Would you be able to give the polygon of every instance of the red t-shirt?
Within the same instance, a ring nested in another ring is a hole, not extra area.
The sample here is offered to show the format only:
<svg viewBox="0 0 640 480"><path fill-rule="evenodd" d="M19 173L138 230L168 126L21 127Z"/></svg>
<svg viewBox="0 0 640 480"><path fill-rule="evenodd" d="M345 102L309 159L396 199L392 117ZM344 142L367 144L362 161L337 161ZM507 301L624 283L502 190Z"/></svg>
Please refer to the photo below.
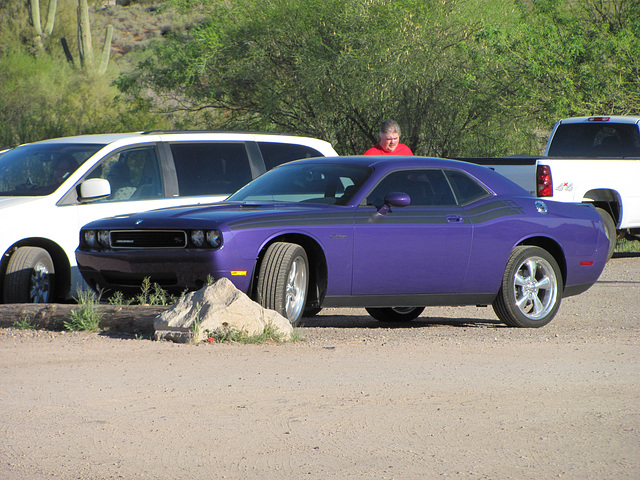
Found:
<svg viewBox="0 0 640 480"><path fill-rule="evenodd" d="M403 144L398 144L394 151L388 152L384 150L378 145L375 146L364 152L364 155L388 155L409 156L413 156L413 152L411 150L407 145Z"/></svg>

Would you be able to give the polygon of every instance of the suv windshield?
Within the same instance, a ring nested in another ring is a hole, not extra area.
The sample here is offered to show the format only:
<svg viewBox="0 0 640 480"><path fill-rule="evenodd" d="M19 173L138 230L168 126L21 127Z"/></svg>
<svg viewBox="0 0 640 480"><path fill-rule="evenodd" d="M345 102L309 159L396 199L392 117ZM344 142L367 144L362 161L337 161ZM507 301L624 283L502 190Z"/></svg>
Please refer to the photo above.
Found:
<svg viewBox="0 0 640 480"><path fill-rule="evenodd" d="M51 194L81 165L91 156L105 146L101 144L56 144L34 144L19 146L0 155L0 196L42 196Z"/></svg>
<svg viewBox="0 0 640 480"><path fill-rule="evenodd" d="M329 204L345 205L348 201L370 175L373 169L365 167L327 163L310 163L306 162L299 164L294 163L281 166L264 174L228 198L228 201L253 202L307 202Z"/></svg>

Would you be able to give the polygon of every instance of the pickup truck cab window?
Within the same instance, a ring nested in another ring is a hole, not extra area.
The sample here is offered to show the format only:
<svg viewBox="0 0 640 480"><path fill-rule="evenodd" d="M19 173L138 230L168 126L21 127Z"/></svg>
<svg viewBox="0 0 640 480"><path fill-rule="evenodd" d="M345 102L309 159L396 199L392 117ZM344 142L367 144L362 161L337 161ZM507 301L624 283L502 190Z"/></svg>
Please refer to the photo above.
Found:
<svg viewBox="0 0 640 480"><path fill-rule="evenodd" d="M636 125L628 123L568 123L558 125L550 144L548 156L597 157L611 158L618 157L640 157L640 144L639 131Z"/></svg>

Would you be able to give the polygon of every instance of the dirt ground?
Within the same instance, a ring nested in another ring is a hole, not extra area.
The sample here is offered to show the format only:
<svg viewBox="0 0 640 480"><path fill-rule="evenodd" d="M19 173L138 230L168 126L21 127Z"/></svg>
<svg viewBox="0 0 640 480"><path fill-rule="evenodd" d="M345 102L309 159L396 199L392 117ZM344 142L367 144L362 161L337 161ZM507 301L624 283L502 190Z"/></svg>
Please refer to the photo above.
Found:
<svg viewBox="0 0 640 480"><path fill-rule="evenodd" d="M281 345L185 345L105 335L0 329L0 478L5 480L78 479L435 479L640 479L640 255L612 258L598 284L582 295L565 299L556 318L548 326L534 330L504 328L489 308L430 308L413 324L395 326L372 321L363 310L327 310L300 329L307 341Z"/></svg>

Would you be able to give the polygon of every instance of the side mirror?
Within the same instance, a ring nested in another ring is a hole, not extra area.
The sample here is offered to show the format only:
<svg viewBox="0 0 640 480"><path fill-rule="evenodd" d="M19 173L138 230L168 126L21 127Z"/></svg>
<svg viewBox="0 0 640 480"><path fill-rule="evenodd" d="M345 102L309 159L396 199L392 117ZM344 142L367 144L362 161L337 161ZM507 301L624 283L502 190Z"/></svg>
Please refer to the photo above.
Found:
<svg viewBox="0 0 640 480"><path fill-rule="evenodd" d="M111 188L108 180L100 178L87 179L78 186L78 197L81 202L85 202L107 197L111 194Z"/></svg>
<svg viewBox="0 0 640 480"><path fill-rule="evenodd" d="M384 205L376 212L380 215L385 215L391 211L391 207L404 207L410 205L411 201L409 195L403 192L391 192L385 196Z"/></svg>

